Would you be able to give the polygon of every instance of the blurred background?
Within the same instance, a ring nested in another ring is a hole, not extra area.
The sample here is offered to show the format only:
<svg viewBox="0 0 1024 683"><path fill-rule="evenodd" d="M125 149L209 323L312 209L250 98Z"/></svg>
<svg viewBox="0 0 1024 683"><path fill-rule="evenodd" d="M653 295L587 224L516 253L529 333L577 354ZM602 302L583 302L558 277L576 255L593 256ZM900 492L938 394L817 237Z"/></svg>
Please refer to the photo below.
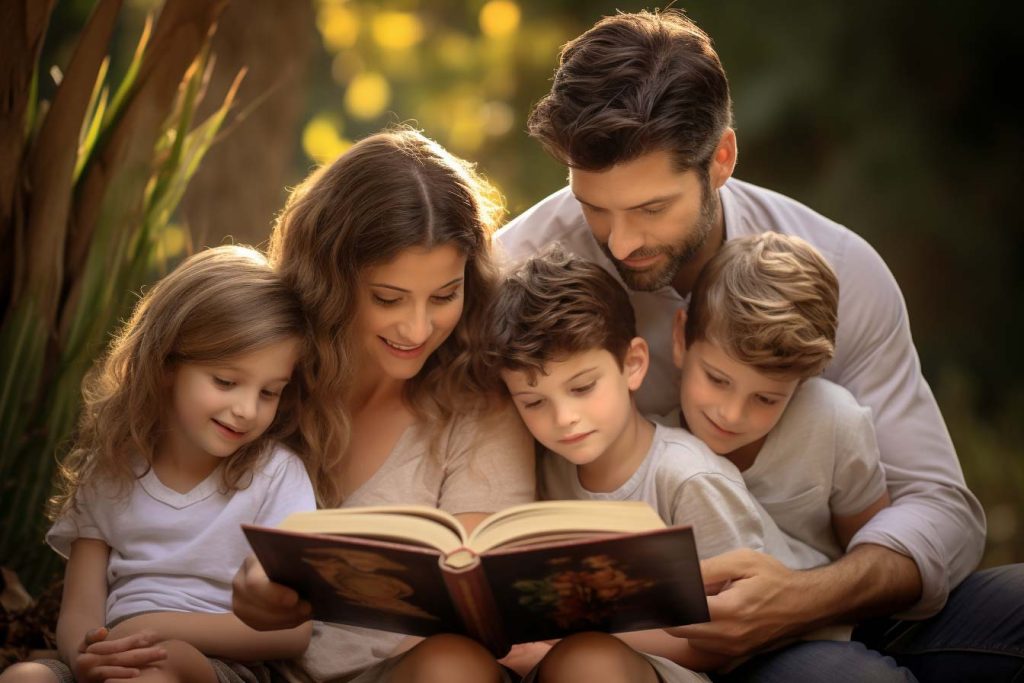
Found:
<svg viewBox="0 0 1024 683"><path fill-rule="evenodd" d="M1024 130L1015 77L1021 67L1023 6L1018 3L844 3L693 0L679 5L713 37L732 84L740 152L737 176L792 196L865 237L881 253L903 288L922 365L943 410L967 479L989 514L985 565L1024 561L1024 359L1021 347L1024 239L1019 209ZM320 163L331 160L354 141L391 123L409 122L472 162L502 190L512 217L564 184L567 174L524 133L528 110L548 90L559 47L607 13L655 7L625 0L231 0L220 12L194 121L224 112L226 117L180 184L181 194L161 204L163 217L125 290L137 291L190 251L227 241L261 244L290 187ZM46 527L40 511L55 452L64 445L74 398L67 399L60 429L23 422L11 440L13 456L0 465L0 495L12 500L16 488L33 487L44 493L0 508L1 526L24 531L0 544L0 564L17 568L27 585L39 589L56 568L39 542ZM54 6L39 52L38 101L52 98L96 3L89 0L63 0ZM161 13L160 0L124 0L107 45L111 83L131 72L148 16ZM100 328L80 353L66 390L73 398L80 374L107 334ZM131 302L115 294L103 320L108 328ZM31 482L19 463L31 457L38 460ZM248 70L236 92L229 90L241 68ZM16 300L4 291L5 310Z"/></svg>

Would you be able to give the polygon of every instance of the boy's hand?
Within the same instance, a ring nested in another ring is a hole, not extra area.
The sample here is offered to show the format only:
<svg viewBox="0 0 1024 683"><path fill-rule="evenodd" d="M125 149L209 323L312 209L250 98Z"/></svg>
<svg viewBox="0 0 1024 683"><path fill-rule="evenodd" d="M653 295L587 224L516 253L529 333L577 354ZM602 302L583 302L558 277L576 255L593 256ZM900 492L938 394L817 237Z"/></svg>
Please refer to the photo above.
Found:
<svg viewBox="0 0 1024 683"><path fill-rule="evenodd" d="M76 681L89 682L120 678L133 678L138 676L142 668L166 659L167 654L165 649L154 646L156 635L147 631L109 641L105 640L110 632L105 628L98 628L87 633L78 649L78 654L72 666Z"/></svg>
<svg viewBox="0 0 1024 683"><path fill-rule="evenodd" d="M520 676L524 676L534 668L547 654L550 650L554 641L550 642L536 642L513 645L510 651L504 658L500 659L499 663L513 670Z"/></svg>
<svg viewBox="0 0 1024 683"><path fill-rule="evenodd" d="M264 631L287 629L297 627L310 619L311 607L309 603L300 599L298 593L287 587L270 581L261 565L254 556L248 556L233 579L232 606L234 614L244 623L254 629Z"/></svg>

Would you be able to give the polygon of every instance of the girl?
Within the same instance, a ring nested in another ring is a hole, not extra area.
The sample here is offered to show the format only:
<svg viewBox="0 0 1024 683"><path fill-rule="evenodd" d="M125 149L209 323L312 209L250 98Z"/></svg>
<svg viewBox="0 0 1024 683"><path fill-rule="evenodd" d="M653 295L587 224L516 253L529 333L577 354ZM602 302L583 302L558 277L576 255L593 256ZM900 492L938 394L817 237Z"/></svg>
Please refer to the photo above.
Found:
<svg viewBox="0 0 1024 683"><path fill-rule="evenodd" d="M312 399L332 414L328 434L332 459L313 475L331 505L424 504L446 509L470 527L490 512L534 499L532 440L509 404L490 406L472 362L482 331L482 316L494 282L489 236L500 214L492 189L466 164L415 131L403 128L366 138L329 166L317 171L293 192L275 228L270 245L271 259L285 281L298 292L312 321L316 345ZM317 623L311 645L299 666L283 667L298 680L487 682L501 680L507 675L481 645L460 636L442 635L420 641L391 633ZM270 582L254 558L248 558L236 577L234 600L236 614L254 628L286 628L307 620L310 609L288 588Z"/></svg>
<svg viewBox="0 0 1024 683"><path fill-rule="evenodd" d="M239 523L273 525L290 512L315 508L314 492L301 460L275 443L284 441L315 463L319 451L308 408L302 422L298 418L303 382L292 373L304 350L307 326L298 301L257 251L226 245L191 257L144 295L104 358L83 383L84 402L77 444L62 466L62 493L52 501L56 520L46 540L68 560L57 632L60 659L13 666L2 677L3 683L15 681L254 681L266 676L265 667L238 665L263 658L300 656L309 642L309 626L262 633L248 628L231 613L230 578L248 551Z"/></svg>

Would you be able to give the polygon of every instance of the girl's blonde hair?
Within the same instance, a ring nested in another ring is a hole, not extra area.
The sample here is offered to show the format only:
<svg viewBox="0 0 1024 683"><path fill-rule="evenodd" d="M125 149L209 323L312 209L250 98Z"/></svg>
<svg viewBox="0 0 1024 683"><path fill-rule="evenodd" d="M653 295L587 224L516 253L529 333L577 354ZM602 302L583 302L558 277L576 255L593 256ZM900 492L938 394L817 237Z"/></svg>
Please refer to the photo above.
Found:
<svg viewBox="0 0 1024 683"><path fill-rule="evenodd" d="M130 319L117 332L104 356L93 367L83 382L83 404L74 446L59 468L59 493L50 501L50 514L55 518L74 504L76 491L82 484L101 478L126 492L136 476L133 466L139 457L151 465L161 437L170 400L171 375L178 364L220 362L287 339L298 338L305 348L309 330L298 299L276 274L262 254L245 246L220 246L192 256L152 287L138 302ZM301 356L292 380L283 391L275 419L261 437L243 446L225 463L222 482L226 491L248 487L248 477L273 441L284 441L302 456L316 458L318 450L299 422L305 389Z"/></svg>
<svg viewBox="0 0 1024 683"><path fill-rule="evenodd" d="M332 163L317 170L293 191L275 226L269 246L270 260L288 285L297 291L311 321L315 342L315 362L310 365L312 398L325 412L320 435L332 456L320 472L311 473L328 506L340 504L342 487L335 474L350 441L350 422L346 405L355 375L351 322L356 314L358 274L366 267L391 261L407 248L455 245L466 257L463 315L453 332L428 360L419 374L405 384L405 399L416 414L440 434L457 410L468 410L484 385L470 361L483 333L483 317L497 276L489 254L491 235L504 211L498 193L465 162L413 129L400 127L363 139ZM436 452L437 438L430 448Z"/></svg>

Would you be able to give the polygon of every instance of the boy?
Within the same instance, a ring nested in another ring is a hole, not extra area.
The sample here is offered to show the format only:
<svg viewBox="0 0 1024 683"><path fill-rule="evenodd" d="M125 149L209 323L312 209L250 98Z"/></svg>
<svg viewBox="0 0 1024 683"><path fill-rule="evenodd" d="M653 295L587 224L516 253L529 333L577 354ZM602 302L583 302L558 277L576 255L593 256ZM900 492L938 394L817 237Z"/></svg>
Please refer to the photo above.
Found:
<svg viewBox="0 0 1024 683"><path fill-rule="evenodd" d="M682 430L655 425L640 414L633 395L643 381L648 365L647 343L635 334L635 320L628 296L613 276L595 264L567 256L555 249L528 261L502 281L489 314L487 362L501 377L528 429L547 451L539 462L541 498L550 499L591 499L640 500L649 503L669 525L691 524L702 559L738 548L751 548L771 554L789 568L802 569L823 564L827 557L807 545L788 539L747 490L739 471L727 460L716 456L699 439ZM686 640L673 638L662 631L623 635L622 639L645 653L665 656L680 665L696 669L718 668L728 661L690 648ZM659 657L646 657L648 664L666 680L678 680L681 673ZM544 680L558 680L545 671ZM580 652L576 660L588 659Z"/></svg>
<svg viewBox="0 0 1024 683"><path fill-rule="evenodd" d="M678 311L673 331L673 361L681 369L680 400L682 425L720 455L727 457L742 473L748 488L786 534L807 544L833 560L842 555L855 532L889 502L870 410L860 406L846 389L818 377L834 354L839 291L834 271L811 245L797 237L768 232L728 241L705 266L693 287L688 312Z"/></svg>

